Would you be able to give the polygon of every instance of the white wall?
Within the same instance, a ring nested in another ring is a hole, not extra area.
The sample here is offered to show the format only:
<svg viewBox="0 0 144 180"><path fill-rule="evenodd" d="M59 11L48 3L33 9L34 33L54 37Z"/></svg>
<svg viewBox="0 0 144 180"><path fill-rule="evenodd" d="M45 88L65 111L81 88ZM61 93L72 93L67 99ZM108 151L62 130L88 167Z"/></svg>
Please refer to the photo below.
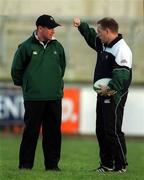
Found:
<svg viewBox="0 0 144 180"><path fill-rule="evenodd" d="M129 135L144 135L144 89L140 89L135 88L131 89L130 90L129 95L126 103L125 110L124 118L123 129L125 133Z"/></svg>
<svg viewBox="0 0 144 180"><path fill-rule="evenodd" d="M144 92L142 88L141 89L137 88L131 88L129 92L128 98L126 103L125 108L123 124L123 130L126 135L143 136L144 136ZM95 113L96 105L96 93L91 89L93 88L86 87L85 89L85 87L81 89L81 99L80 103L81 107L80 118L80 130L79 128L80 133L85 134L95 134L95 121L96 117Z"/></svg>

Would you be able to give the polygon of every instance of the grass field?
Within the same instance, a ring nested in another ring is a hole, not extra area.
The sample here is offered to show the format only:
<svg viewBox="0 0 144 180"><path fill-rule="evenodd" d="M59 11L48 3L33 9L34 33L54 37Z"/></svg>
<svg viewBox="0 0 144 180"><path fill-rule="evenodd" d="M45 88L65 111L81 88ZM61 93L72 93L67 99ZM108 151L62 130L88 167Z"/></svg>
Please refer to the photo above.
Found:
<svg viewBox="0 0 144 180"><path fill-rule="evenodd" d="M20 170L17 168L18 164L18 157L19 145L21 140L21 136L4 135L0 134L0 180L144 180L144 140L127 140L128 154L128 160L129 164L127 172L122 174L118 173L113 173L101 174L91 171L96 168L99 164L98 151L98 146L95 138L83 137L71 137L65 136L63 137L62 150L61 160L59 165L62 170L61 172L47 172L44 170L42 149L41 148L41 137L39 140L37 148L34 168L31 170Z"/></svg>

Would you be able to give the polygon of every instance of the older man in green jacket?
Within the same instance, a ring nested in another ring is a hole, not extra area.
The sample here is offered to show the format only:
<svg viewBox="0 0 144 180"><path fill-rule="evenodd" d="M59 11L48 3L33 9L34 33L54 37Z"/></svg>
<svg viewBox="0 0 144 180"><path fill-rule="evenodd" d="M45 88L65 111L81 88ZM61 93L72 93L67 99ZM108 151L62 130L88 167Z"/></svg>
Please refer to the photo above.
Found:
<svg viewBox="0 0 144 180"><path fill-rule="evenodd" d="M44 162L46 170L54 170L59 171L58 163L60 159L61 143L61 119L62 109L61 100L63 96L63 85L64 87L63 79L66 63L64 50L61 44L53 37L54 33L54 28L61 25L57 24L53 17L48 15L43 15L37 18L36 25L37 29L34 31L33 35L21 44L19 46L15 54L12 65L11 74L15 85L22 87L24 102L25 111L24 118L25 126L22 140L20 148L19 159L19 169L32 169L34 163L34 159L37 142L41 126L42 126L42 136L43 134L42 144L44 156Z"/></svg>

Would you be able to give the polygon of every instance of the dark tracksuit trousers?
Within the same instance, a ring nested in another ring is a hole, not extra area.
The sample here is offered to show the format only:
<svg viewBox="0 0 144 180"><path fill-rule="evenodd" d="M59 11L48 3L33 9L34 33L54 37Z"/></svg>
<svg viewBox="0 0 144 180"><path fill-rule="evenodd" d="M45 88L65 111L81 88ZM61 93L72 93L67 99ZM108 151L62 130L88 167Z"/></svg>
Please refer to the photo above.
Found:
<svg viewBox="0 0 144 180"><path fill-rule="evenodd" d="M23 134L22 141L20 146L19 161L19 168L27 168L31 169L33 167L35 154L39 133L42 126L42 145L43 149L44 159L45 168L52 168L58 165L59 159L60 161L61 141L61 117L62 111L61 100L52 100L50 101L25 101L24 103L25 111L24 120L25 126Z"/></svg>
<svg viewBox="0 0 144 180"><path fill-rule="evenodd" d="M97 136L100 149L100 155L101 165L105 166L109 168L121 169L126 167L125 166L127 165L126 156L126 146L124 134L122 131L122 127L123 117L124 107L127 97L127 92L125 95L121 97L119 103L117 104L114 103L113 97L105 97L98 95L97 100L97 105L96 112L97 116L96 125L96 134Z"/></svg>

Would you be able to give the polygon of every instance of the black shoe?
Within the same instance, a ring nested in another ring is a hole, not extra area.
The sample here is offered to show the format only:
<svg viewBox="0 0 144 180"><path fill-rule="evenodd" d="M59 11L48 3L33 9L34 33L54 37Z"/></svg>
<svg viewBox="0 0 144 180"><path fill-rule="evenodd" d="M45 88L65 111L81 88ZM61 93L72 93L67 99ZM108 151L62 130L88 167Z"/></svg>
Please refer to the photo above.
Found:
<svg viewBox="0 0 144 180"><path fill-rule="evenodd" d="M114 170L111 168L109 168L105 166L100 166L100 167L96 169L96 172L104 173L107 172L112 172Z"/></svg>
<svg viewBox="0 0 144 180"><path fill-rule="evenodd" d="M46 171L55 171L60 172L62 170L57 166L53 166L55 167L48 167L47 166Z"/></svg>
<svg viewBox="0 0 144 180"><path fill-rule="evenodd" d="M129 164L127 164L117 167L114 168L113 172L117 172L122 173L126 172L126 166Z"/></svg>
<svg viewBox="0 0 144 180"><path fill-rule="evenodd" d="M116 169L118 168L116 168L112 171L114 172L125 173L126 172L126 168Z"/></svg>

